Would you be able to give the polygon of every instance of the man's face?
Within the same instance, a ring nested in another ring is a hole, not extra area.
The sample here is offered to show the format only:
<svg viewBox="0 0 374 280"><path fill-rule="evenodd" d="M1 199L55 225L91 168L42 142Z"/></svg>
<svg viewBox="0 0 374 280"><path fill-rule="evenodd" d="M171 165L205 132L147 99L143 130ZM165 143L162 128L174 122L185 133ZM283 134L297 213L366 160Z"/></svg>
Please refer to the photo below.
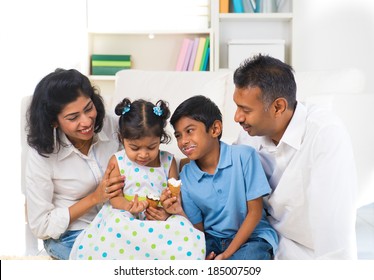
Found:
<svg viewBox="0 0 374 280"><path fill-rule="evenodd" d="M261 97L262 95L261 89L257 87L248 87L246 88L235 88L233 99L237 106L237 108L234 117L235 122L238 122L249 135L254 136L270 136L274 133L275 125L272 115L271 105L268 109L264 104Z"/></svg>

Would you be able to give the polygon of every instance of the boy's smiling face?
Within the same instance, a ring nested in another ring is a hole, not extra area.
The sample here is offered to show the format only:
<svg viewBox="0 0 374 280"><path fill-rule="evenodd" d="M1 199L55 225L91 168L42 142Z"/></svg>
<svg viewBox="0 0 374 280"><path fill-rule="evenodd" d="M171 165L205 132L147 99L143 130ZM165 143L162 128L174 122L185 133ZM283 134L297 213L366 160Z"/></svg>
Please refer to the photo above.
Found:
<svg viewBox="0 0 374 280"><path fill-rule="evenodd" d="M177 121L174 127L175 132L174 132L177 142L179 148L182 152L185 155L191 160L203 160L210 154L212 149L216 147L219 142L217 135L220 135L221 131L221 126L218 134L215 124L207 131L204 123L200 122L188 117L183 117Z"/></svg>

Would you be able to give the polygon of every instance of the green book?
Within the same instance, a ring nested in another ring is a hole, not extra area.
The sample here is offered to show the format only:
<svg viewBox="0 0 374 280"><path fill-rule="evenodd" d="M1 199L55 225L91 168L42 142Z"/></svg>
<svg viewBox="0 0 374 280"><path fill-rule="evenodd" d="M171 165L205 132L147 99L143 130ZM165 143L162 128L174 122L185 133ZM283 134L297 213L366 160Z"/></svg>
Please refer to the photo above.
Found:
<svg viewBox="0 0 374 280"><path fill-rule="evenodd" d="M207 37L205 43L202 57L199 70L202 71L206 70L204 68L204 63L206 60L207 54L208 56L208 51L210 44L210 37Z"/></svg>
<svg viewBox="0 0 374 280"><path fill-rule="evenodd" d="M96 67L92 67L91 75L115 75L118 71L126 69L130 69L132 67L114 67L98 66L94 66Z"/></svg>
<svg viewBox="0 0 374 280"><path fill-rule="evenodd" d="M131 55L116 55L98 54L92 54L91 56L91 60L96 60L113 61L130 61L131 59Z"/></svg>
<svg viewBox="0 0 374 280"><path fill-rule="evenodd" d="M117 67L130 67L131 65L131 61L101 61L93 60L91 63L93 67L96 66L100 66Z"/></svg>

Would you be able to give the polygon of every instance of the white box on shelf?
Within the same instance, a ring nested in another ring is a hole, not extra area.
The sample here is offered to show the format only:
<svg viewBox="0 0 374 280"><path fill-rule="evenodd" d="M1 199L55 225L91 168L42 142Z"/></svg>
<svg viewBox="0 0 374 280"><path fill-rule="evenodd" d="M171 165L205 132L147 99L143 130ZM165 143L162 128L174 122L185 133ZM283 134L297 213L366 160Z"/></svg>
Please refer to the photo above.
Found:
<svg viewBox="0 0 374 280"><path fill-rule="evenodd" d="M285 60L285 40L232 40L228 42L228 68L235 70L240 64L244 60L251 57L256 54L260 53L265 55L269 55L278 59L284 62Z"/></svg>

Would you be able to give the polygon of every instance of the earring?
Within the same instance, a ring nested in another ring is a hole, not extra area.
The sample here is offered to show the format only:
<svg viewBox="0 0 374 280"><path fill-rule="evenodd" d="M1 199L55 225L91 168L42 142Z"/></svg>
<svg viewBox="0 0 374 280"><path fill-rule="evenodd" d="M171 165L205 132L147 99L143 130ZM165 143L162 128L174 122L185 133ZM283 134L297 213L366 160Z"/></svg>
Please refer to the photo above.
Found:
<svg viewBox="0 0 374 280"><path fill-rule="evenodd" d="M54 150L56 148L57 140L57 129L54 125L53 129L53 133L54 143Z"/></svg>

